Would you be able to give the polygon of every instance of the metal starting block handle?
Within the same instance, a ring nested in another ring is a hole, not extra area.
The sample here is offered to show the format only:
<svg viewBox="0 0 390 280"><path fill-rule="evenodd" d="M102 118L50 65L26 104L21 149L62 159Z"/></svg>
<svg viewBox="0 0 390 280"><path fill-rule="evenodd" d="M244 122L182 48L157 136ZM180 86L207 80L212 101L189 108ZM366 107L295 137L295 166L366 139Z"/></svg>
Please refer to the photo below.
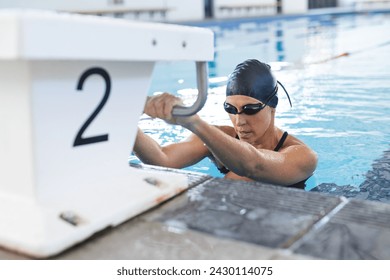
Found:
<svg viewBox="0 0 390 280"><path fill-rule="evenodd" d="M172 113L174 116L190 116L195 114L202 109L207 99L208 81L208 72L207 63L203 61L197 62L196 63L197 86L198 90L198 95L196 100L193 105L188 107L182 106L174 106Z"/></svg>

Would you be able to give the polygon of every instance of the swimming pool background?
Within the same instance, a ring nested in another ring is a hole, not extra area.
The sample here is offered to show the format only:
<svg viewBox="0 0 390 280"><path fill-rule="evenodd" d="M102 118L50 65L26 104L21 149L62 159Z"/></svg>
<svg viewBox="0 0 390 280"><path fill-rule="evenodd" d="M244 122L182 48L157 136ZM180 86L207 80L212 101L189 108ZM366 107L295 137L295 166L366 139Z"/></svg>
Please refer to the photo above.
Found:
<svg viewBox="0 0 390 280"><path fill-rule="evenodd" d="M291 109L285 95L280 91L276 119L276 125L301 139L318 153L319 161L317 169L307 188L310 189L321 183L331 183L358 187L363 181L374 160L380 157L385 150L389 149L390 137L390 99L389 95L390 83L390 14L366 14L364 15L322 16L280 19L258 19L201 24L215 31L215 60L209 63L210 91L206 105L199 114L205 119L214 124L229 124L229 120L222 107L227 77L237 64L248 58L255 58L269 63L280 81L284 84L289 93L293 104ZM190 104L196 96L195 66L193 62L165 63L156 64L149 94L165 91L180 95ZM179 126L168 125L161 121L141 116L140 127L162 145L181 140L188 136L189 132ZM222 176L209 160L205 160L187 169L204 172L214 176Z"/></svg>

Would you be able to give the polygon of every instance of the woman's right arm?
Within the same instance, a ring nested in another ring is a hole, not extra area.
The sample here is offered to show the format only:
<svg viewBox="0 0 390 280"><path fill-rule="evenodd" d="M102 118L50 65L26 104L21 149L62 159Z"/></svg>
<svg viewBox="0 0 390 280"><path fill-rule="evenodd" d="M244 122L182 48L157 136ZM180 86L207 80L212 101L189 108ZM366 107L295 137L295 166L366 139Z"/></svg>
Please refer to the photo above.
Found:
<svg viewBox="0 0 390 280"><path fill-rule="evenodd" d="M136 155L143 163L173 168L183 168L194 164L198 162L208 155L209 153L208 149L204 146L203 142L194 134L190 135L186 140L178 143L174 143L163 147L159 145L156 141L146 134L139 128L138 129L137 135L133 151Z"/></svg>

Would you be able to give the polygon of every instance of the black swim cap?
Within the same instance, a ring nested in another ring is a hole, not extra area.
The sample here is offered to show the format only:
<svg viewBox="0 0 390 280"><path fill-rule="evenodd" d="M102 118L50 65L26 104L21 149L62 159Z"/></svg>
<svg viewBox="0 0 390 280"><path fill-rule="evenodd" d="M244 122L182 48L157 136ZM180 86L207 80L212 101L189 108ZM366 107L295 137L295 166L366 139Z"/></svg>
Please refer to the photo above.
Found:
<svg viewBox="0 0 390 280"><path fill-rule="evenodd" d="M254 59L249 59L237 65L235 69L229 77L226 90L226 96L235 95L245 95L256 99L264 103L268 100L271 95L278 91L277 80L271 71L271 67L267 64ZM273 98L266 104L276 109L278 102L278 97L276 93Z"/></svg>

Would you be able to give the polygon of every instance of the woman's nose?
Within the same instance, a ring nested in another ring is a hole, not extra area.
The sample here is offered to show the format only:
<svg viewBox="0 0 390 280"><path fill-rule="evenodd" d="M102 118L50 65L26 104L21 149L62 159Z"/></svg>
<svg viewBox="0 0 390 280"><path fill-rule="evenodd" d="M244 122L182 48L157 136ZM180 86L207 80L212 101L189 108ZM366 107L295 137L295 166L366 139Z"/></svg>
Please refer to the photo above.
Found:
<svg viewBox="0 0 390 280"><path fill-rule="evenodd" d="M236 126L241 126L246 124L246 118L245 114L236 114L235 117L235 122Z"/></svg>

